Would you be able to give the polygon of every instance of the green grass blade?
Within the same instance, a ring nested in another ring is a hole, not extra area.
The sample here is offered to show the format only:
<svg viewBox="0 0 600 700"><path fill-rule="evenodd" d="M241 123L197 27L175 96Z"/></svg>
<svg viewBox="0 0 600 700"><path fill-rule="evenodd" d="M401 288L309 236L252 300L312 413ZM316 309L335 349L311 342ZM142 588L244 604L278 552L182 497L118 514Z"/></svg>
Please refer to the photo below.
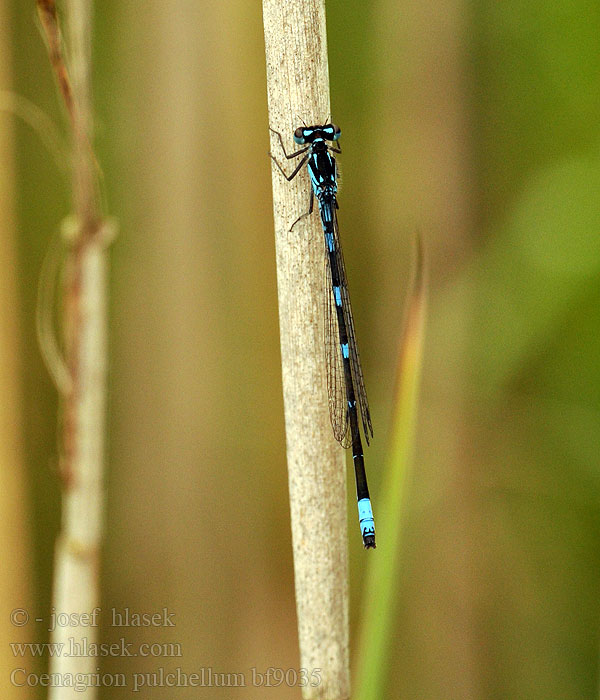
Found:
<svg viewBox="0 0 600 700"><path fill-rule="evenodd" d="M385 688L389 655L389 644L393 635L398 582L401 578L402 538L407 500L407 488L417 413L417 402L423 355L426 306L424 257L421 239L418 235L416 242L416 266L411 294L408 301L403 338L399 350L393 423L387 467L376 516L379 547L371 559L364 595L363 625L360 636L359 659L355 698L359 700L379 700L386 695Z"/></svg>

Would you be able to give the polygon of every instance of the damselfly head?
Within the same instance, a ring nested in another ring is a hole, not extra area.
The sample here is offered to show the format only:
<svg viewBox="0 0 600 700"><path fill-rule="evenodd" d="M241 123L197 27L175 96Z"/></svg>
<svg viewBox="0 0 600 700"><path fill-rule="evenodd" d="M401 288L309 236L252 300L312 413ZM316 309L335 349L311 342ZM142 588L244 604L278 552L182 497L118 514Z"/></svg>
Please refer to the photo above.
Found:
<svg viewBox="0 0 600 700"><path fill-rule="evenodd" d="M318 139L322 139L328 141L336 141L340 138L341 132L340 128L336 125L332 124L328 124L324 125L316 125L308 127L300 127L295 130L294 135L294 139L295 143L302 145L302 144L311 143Z"/></svg>

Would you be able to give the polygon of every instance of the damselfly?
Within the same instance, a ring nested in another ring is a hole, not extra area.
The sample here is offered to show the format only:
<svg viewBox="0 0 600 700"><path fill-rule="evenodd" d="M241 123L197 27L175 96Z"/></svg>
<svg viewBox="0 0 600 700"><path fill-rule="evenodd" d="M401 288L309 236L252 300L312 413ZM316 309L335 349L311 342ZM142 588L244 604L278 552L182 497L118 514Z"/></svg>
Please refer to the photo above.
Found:
<svg viewBox="0 0 600 700"><path fill-rule="evenodd" d="M280 132L270 130L277 135L286 160L303 156L291 174L287 175L275 157L271 157L285 178L290 182L306 163L311 185L309 210L295 221L291 229L303 218L312 213L315 195L318 202L325 243L327 285L326 290L325 339L329 408L334 437L345 448L351 446L355 471L360 528L365 548L375 548L375 529L366 476L358 415L360 411L364 435L368 445L373 432L357 344L337 220L337 181L338 171L333 153L341 153L341 147L334 147L341 134L340 127L330 124L300 127L294 131L294 143L306 147L287 155Z"/></svg>

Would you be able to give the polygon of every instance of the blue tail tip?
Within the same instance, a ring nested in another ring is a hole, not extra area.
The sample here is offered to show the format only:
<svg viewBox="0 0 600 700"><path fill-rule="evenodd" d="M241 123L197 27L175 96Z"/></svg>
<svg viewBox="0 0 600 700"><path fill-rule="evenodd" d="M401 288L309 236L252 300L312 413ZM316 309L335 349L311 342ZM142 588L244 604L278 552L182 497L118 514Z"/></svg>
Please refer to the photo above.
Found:
<svg viewBox="0 0 600 700"><path fill-rule="evenodd" d="M358 501L359 521L363 542L365 549L376 549L375 538L375 531L374 522L370 500L369 498L363 498Z"/></svg>

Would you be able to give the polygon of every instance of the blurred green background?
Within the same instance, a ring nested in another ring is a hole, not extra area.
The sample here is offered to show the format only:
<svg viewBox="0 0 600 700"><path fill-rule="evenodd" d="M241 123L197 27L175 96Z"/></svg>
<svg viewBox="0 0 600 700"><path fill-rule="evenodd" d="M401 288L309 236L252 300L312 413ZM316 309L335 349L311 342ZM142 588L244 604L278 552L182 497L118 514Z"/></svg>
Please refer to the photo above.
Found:
<svg viewBox="0 0 600 700"><path fill-rule="evenodd" d="M395 371L416 231L424 238L428 262L429 308L418 427L385 697L398 699L597 698L600 606L600 4L586 0L537 2L480 0L409 3L330 0L327 4L333 118L343 129L340 224L375 432L367 463L375 511L389 444ZM127 642L180 642L183 658L103 659L102 669L113 674L176 668L232 673L298 666L282 404L261 3L151 0L142 4L106 0L96 6L94 53L97 154L103 168L109 213L119 220L120 234L111 251L110 389L106 534L102 608L175 612L176 629L126 629ZM16 629L8 624L9 610L22 606L41 618L50 608L53 545L59 526L57 397L37 348L34 321L37 283L45 251L71 206L67 160L59 168L35 131L6 112L0 113L0 394L0 472L2 476L2 641L48 641L45 623ZM34 102L68 136L32 1L2 0L0 4L0 86ZM385 556L385 542L371 555L363 553L354 514L353 475L348 473L353 649L368 602L360 598L371 556ZM169 698L298 698L297 688L171 689ZM41 674L46 659L16 660L9 650L2 668L3 686L16 664ZM2 698L43 698L43 690L6 687ZM105 625L101 641L119 641L124 631ZM129 689L101 691L100 699L130 697ZM165 689L146 689L143 698L165 698Z"/></svg>

